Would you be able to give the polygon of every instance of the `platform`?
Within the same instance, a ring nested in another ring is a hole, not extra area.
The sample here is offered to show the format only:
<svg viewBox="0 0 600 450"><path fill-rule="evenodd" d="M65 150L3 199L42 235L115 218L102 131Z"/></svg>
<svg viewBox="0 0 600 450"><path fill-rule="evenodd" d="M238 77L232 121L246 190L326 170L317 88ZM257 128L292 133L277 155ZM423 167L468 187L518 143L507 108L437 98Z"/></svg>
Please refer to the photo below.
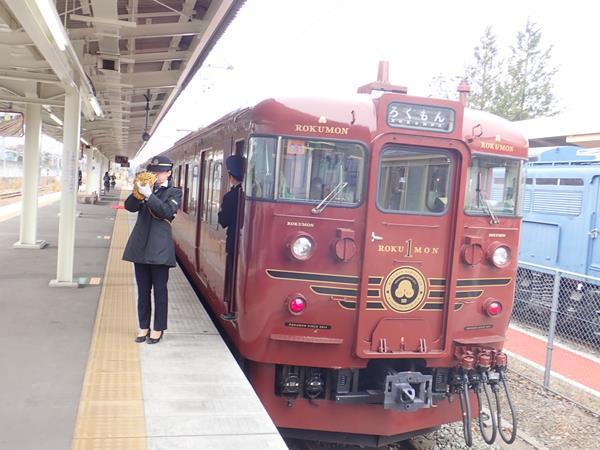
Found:
<svg viewBox="0 0 600 450"><path fill-rule="evenodd" d="M0 325L6 338L0 347L0 357L2 361L0 400L5 407L0 410L0 448L29 449L225 449L283 449L287 448L257 397L179 268L170 271L169 328L158 345L136 344L135 286L132 265L120 260L135 215L116 208L118 198L109 196L96 205L78 204L75 272L83 287L79 289L54 289L47 286L55 271L58 203L40 208L38 236L51 244L45 250L24 250L11 248L19 227L18 217L0 222L0 258L11 263L0 275L2 290L11 294L0 297Z"/></svg>

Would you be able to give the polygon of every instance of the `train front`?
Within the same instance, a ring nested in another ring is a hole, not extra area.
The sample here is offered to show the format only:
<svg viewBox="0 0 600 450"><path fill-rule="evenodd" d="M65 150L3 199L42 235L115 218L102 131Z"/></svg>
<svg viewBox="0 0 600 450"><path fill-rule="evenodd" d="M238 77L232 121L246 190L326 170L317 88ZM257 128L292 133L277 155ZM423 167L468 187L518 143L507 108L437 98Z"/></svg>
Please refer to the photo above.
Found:
<svg viewBox="0 0 600 450"><path fill-rule="evenodd" d="M258 256L249 276L262 296L252 307L249 295L246 314L257 324L241 331L249 364L250 378L277 425L293 434L294 429L312 430L313 437L343 441L351 438L367 444L383 444L450 422L464 420L466 441L470 443L470 419L477 416L480 404L497 412L494 398L505 394L506 355L501 351L512 309L520 221L518 207L524 181L522 170L527 156L527 142L503 119L464 108L460 102L413 97L395 91L355 106L311 103L292 107L271 100L255 110L257 139L271 139L269 162L250 146L246 219L257 228L244 230L245 234L259 230L259 243L248 244L246 251ZM259 166L271 164L275 175L268 202L253 200L252 184ZM498 435L512 442L516 429L498 430L496 412L485 440L492 442ZM278 137L257 137L262 131ZM503 420L512 421L509 409Z"/></svg>

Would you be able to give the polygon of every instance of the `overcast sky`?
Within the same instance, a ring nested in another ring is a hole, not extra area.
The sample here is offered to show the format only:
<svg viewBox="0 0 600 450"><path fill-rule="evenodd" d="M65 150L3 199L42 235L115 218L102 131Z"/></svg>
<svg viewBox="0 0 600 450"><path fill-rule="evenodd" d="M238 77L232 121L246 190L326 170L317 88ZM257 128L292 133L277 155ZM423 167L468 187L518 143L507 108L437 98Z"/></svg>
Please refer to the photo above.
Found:
<svg viewBox="0 0 600 450"><path fill-rule="evenodd" d="M491 26L498 38L498 48L507 50L515 41L517 32L523 29L528 17L542 27L542 47L553 46L552 61L558 68L555 92L564 115L590 118L600 106L600 88L597 81L600 67L600 2L577 0L566 2L527 0L481 1L471 0L456 2L437 0L411 2L396 0L247 0L201 69L166 117L140 156L141 161L166 149L190 130L207 125L229 111L253 104L265 98L282 95L341 96L354 93L357 87L376 79L378 61L387 60L390 64L390 82L408 87L409 94L429 96L431 79L440 74L448 76L462 75L464 66L472 60L473 51L487 26Z"/></svg>

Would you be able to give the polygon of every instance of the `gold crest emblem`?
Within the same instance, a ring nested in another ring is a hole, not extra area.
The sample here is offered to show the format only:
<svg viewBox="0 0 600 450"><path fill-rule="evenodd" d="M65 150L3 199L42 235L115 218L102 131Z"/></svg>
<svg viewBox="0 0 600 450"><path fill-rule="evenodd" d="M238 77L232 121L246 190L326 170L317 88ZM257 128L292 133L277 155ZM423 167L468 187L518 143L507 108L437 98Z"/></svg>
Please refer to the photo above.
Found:
<svg viewBox="0 0 600 450"><path fill-rule="evenodd" d="M327 120L325 116L320 116L319 120L318 118L318 123L322 124L326 124L327 122Z"/></svg>
<svg viewBox="0 0 600 450"><path fill-rule="evenodd" d="M155 165L159 164L158 158L157 160L156 158L152 160L151 163L151 164Z"/></svg>
<svg viewBox="0 0 600 450"><path fill-rule="evenodd" d="M386 303L390 309L399 313L407 313L420 308L426 296L426 285L424 276L421 272L411 267L401 267L392 271L387 277L383 286L383 296Z"/></svg>

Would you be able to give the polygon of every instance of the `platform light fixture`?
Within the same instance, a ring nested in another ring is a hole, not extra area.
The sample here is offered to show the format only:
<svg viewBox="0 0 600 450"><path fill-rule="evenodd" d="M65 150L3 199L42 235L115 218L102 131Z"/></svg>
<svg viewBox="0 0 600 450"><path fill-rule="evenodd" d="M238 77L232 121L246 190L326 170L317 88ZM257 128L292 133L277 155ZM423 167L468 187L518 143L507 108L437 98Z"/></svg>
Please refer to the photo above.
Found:
<svg viewBox="0 0 600 450"><path fill-rule="evenodd" d="M84 145L89 146L90 146L90 144L87 140L82 137L81 136L80 140Z"/></svg>
<svg viewBox="0 0 600 450"><path fill-rule="evenodd" d="M50 0L35 0L38 7L57 45L61 51L65 50L68 42L63 25L61 23L55 7Z"/></svg>
<svg viewBox="0 0 600 450"><path fill-rule="evenodd" d="M103 114L102 110L98 101L96 97L94 96L92 97L90 97L89 101L95 113L98 117L101 117Z"/></svg>
<svg viewBox="0 0 600 450"><path fill-rule="evenodd" d="M52 113L49 113L50 118L56 123L61 126L63 125L63 121L58 117Z"/></svg>

